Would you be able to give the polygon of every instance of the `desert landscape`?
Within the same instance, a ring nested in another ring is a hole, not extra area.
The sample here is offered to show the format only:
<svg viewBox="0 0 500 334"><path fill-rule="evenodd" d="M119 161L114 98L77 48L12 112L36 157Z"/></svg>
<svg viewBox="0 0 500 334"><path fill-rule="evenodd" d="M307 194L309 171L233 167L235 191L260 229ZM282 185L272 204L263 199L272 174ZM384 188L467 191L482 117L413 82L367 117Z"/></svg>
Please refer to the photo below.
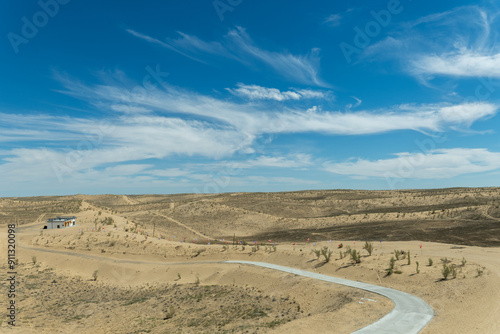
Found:
<svg viewBox="0 0 500 334"><path fill-rule="evenodd" d="M350 333L373 323L391 311L395 305L391 300L375 293L245 264L227 264L220 261L236 260L264 262L395 289L419 297L433 308L434 316L421 333L497 333L500 327L500 188L452 188L446 189L385 191L327 190L269 193L184 194L170 195L79 195L56 197L0 198L0 222L5 232L9 224L16 223L16 326L9 326L5 316L1 319L0 332L12 333ZM60 215L77 217L76 226L57 229L43 229L46 220ZM3 251L1 277L2 291L8 291L7 253ZM7 233L2 233L2 244L7 245ZM7 303L7 293L2 293L3 305Z"/></svg>

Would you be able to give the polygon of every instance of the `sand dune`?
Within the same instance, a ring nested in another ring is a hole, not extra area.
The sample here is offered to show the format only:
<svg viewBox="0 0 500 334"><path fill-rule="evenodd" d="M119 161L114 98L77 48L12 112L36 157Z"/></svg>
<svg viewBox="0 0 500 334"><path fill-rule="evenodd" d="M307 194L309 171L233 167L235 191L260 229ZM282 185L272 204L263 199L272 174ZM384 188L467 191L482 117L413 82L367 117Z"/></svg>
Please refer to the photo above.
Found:
<svg viewBox="0 0 500 334"><path fill-rule="evenodd" d="M353 289L245 266L196 263L202 261L237 260L261 261L393 288L412 294L426 301L437 314L422 333L496 333L500 328L500 279L499 188L368 192L364 191L315 191L265 194L177 195L118 196L111 195L28 198L5 198L0 200L2 226L18 219L17 238L19 266L19 301L23 306L18 314L17 332L80 333L180 332L184 333L223 332L313 333L322 332L347 333L366 326L391 311L392 303L385 298ZM58 214L77 215L78 226L61 230L41 230L41 220ZM395 249L410 251L410 265L406 257L395 262L400 274L385 275ZM455 265L457 274L443 281L442 268L445 258ZM328 264L311 252L325 246L334 251ZM349 255L339 258L348 246L360 252L362 262L354 264ZM362 248L364 241L373 242L374 250L371 256ZM6 267L2 271L2 288L6 286ZM188 262L182 266L165 265L166 262ZM3 320L0 329L8 326ZM97 281L92 275L97 270Z"/></svg>

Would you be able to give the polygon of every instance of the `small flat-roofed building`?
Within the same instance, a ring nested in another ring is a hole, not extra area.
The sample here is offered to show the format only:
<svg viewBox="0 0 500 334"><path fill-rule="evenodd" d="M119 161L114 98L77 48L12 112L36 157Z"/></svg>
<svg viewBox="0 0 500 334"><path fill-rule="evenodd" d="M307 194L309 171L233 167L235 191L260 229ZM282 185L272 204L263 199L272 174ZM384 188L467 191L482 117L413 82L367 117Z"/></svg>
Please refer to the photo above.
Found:
<svg viewBox="0 0 500 334"><path fill-rule="evenodd" d="M76 219L75 215L70 217L61 217L51 218L46 220L46 228L49 229L53 229L69 227L77 225L76 224Z"/></svg>

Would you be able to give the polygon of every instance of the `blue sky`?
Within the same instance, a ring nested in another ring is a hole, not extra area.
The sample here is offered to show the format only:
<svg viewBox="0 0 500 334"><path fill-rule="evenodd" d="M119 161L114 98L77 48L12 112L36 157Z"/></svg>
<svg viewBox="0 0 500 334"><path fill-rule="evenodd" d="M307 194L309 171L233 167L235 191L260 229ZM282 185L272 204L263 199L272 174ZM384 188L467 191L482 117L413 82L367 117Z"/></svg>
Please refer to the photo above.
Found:
<svg viewBox="0 0 500 334"><path fill-rule="evenodd" d="M174 1L84 1L69 0L7 1L0 3L2 37L0 52L0 196L17 196L114 193L118 194L304 190L309 189L391 189L469 186L500 186L500 143L498 133L500 122L500 8L496 1L264 1L256 0Z"/></svg>

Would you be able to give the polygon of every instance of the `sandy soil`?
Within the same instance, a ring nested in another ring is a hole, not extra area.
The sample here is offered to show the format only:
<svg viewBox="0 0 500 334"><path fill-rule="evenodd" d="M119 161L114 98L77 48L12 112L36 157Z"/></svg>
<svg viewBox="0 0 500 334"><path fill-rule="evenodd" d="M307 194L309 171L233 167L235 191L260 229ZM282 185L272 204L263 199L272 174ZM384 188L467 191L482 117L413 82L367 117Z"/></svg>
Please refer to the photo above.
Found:
<svg viewBox="0 0 500 334"><path fill-rule="evenodd" d="M0 325L1 332L92 333L158 333L171 332L194 333L212 332L259 333L347 333L367 325L389 312L393 306L390 300L357 290L243 265L203 264L198 262L237 259L268 262L389 287L410 293L424 299L435 311L435 316L422 333L497 333L500 329L500 250L497 246L499 234L498 188L392 192L366 192L334 191L269 194L183 195L161 196L77 196L53 198L0 199L0 221L4 230L8 221L18 219L17 237L18 253L18 326L13 330L4 320ZM75 214L78 218L78 226L61 230L41 230L44 219L57 214ZM410 251L410 265L407 256L397 261L395 269L403 273L386 275L394 250ZM456 267L456 275L443 280L442 269L445 258ZM327 247L334 252L328 264L311 251ZM356 265L345 252L348 246L360 252L362 261ZM366 239L374 244L374 250L371 256L362 247ZM7 290L5 265L0 271L2 290ZM248 244L233 246L233 235L234 239ZM6 245L6 233L2 233L1 244ZM4 292L1 299L4 306L8 301ZM6 264L6 251L0 257ZM169 263L184 262L180 266ZM97 280L92 279L97 269Z"/></svg>

